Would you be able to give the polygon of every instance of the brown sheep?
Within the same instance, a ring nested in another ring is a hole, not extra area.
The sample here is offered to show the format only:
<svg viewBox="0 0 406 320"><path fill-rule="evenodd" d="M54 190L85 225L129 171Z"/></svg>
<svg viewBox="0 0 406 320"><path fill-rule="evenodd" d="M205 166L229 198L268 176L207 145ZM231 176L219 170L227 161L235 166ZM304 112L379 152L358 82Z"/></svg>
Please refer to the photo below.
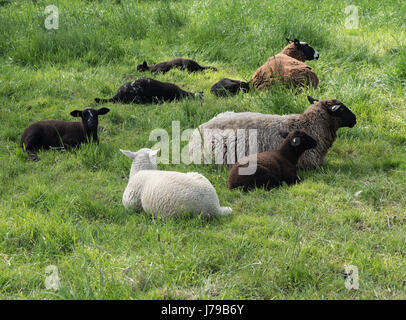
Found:
<svg viewBox="0 0 406 320"><path fill-rule="evenodd" d="M289 44L278 54L269 58L266 63L257 69L252 79L254 87L258 89L266 88L275 83L275 81L281 81L287 86L299 87L310 86L317 88L319 81L317 75L313 72L311 67L304 63L305 60L317 60L319 56L318 52L311 47L307 43L294 39L293 41L286 38Z"/></svg>
<svg viewBox="0 0 406 320"><path fill-rule="evenodd" d="M82 111L75 110L70 113L73 117L80 117L82 121L80 122L75 122L56 120L48 120L36 122L27 127L23 133L21 139L23 151L27 152L31 160L37 161L41 159L33 152L40 149L48 149L52 147L74 147L89 140L92 140L98 144L98 137L97 133L98 123L98 116L108 113L110 110L107 108L102 108L97 110L92 108L87 108Z"/></svg>
<svg viewBox="0 0 406 320"><path fill-rule="evenodd" d="M281 146L278 150L271 150L264 152L247 156L239 160L231 169L228 178L228 188L233 189L241 186L245 192L256 187L259 188L264 187L268 189L279 186L284 182L289 185L293 184L299 181L296 171L296 167L299 159L305 150L315 148L317 144L315 140L303 131L296 130L289 133L285 131L280 132L281 136L285 139ZM253 171L248 173L249 165L254 164ZM241 168L245 168L246 172L242 172Z"/></svg>

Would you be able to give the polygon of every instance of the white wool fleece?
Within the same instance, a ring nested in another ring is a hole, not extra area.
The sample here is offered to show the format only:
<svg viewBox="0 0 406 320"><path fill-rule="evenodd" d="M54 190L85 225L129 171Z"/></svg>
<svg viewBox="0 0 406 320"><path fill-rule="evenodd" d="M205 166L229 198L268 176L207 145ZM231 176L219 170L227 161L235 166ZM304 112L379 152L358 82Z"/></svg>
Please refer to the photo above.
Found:
<svg viewBox="0 0 406 320"><path fill-rule="evenodd" d="M207 217L225 215L231 213L231 208L224 207L220 207L219 200L216 191L208 179L196 172L184 173L172 171L161 171L157 170L156 161L158 150L142 149L137 152L120 150L133 160L129 181L123 195L123 205L127 208L131 208L138 211L143 210L147 212L153 213L155 217L161 217L179 215L185 212L195 214L201 214Z"/></svg>

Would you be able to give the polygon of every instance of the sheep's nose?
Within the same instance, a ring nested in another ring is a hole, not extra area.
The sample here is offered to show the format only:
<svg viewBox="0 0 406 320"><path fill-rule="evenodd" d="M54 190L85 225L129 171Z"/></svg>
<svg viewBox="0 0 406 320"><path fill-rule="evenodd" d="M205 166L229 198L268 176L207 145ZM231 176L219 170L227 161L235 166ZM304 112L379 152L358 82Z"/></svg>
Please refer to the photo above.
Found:
<svg viewBox="0 0 406 320"><path fill-rule="evenodd" d="M88 120L88 122L87 122L89 127L95 127L97 125L97 121L93 120Z"/></svg>
<svg viewBox="0 0 406 320"><path fill-rule="evenodd" d="M319 53L316 51L315 50L314 56L314 60L318 60L319 57Z"/></svg>

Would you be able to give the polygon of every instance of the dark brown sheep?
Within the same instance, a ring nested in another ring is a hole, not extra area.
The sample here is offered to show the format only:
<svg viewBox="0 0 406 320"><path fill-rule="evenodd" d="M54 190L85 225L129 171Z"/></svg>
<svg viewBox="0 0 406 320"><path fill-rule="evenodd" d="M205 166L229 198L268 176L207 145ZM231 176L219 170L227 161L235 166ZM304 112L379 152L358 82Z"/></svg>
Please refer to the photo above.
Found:
<svg viewBox="0 0 406 320"><path fill-rule="evenodd" d="M301 42L297 39L291 40L285 39L290 43L278 54L269 58L266 63L257 69L252 79L254 88L261 89L268 87L276 82L281 82L287 86L299 87L310 86L317 87L319 82L317 75L313 72L311 67L303 62L307 60L317 60L319 56L318 52L311 47L305 42Z"/></svg>
<svg viewBox="0 0 406 320"><path fill-rule="evenodd" d="M108 113L110 110L107 108L95 109L91 108L87 108L82 111L75 110L70 113L73 117L81 117L82 121L80 122L75 122L56 120L48 120L36 122L27 127L23 133L21 139L23 151L26 151L31 159L35 161L41 160L34 152L40 149L48 149L52 147L74 147L84 142L92 140L98 144L98 137L97 133L98 123L98 116Z"/></svg>
<svg viewBox="0 0 406 320"><path fill-rule="evenodd" d="M285 139L281 146L278 150L271 150L264 152L247 156L243 158L231 168L228 178L228 188L233 189L241 186L245 192L256 187L270 189L279 186L284 182L289 185L293 184L299 181L296 171L296 167L299 159L305 150L315 148L317 144L315 140L303 131L296 130L289 133L285 131L280 132L281 136ZM251 168L256 172L244 173L240 170L243 168L247 171L249 165L256 166Z"/></svg>
<svg viewBox="0 0 406 320"><path fill-rule="evenodd" d="M96 103L106 103L110 102L114 103L118 102L123 103L130 103L141 104L154 103L162 101L170 101L189 97L202 96L202 93L193 93L185 91L178 87L177 85L148 78L142 78L135 81L127 83L120 87L116 95L110 99L105 99L95 98Z"/></svg>
<svg viewBox="0 0 406 320"><path fill-rule="evenodd" d="M241 90L245 93L250 91L250 82L246 82L224 78L223 78L212 86L210 90L213 95L220 96L234 95L236 94Z"/></svg>
<svg viewBox="0 0 406 320"><path fill-rule="evenodd" d="M150 71L154 73L158 73L162 72L163 74L167 72L173 68L178 68L181 70L186 70L189 72L195 72L202 71L206 69L210 69L214 71L218 71L215 67L207 66L200 66L196 61L189 59L179 58L175 58L175 59L148 66L146 61L145 61L137 66L137 71L143 72Z"/></svg>

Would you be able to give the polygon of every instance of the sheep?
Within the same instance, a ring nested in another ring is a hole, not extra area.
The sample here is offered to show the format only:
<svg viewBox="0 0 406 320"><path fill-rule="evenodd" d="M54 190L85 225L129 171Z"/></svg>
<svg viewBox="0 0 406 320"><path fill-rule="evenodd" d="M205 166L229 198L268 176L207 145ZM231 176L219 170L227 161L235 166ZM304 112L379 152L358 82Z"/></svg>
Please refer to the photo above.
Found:
<svg viewBox="0 0 406 320"><path fill-rule="evenodd" d="M208 179L196 172L183 173L172 171L157 171L157 154L159 150L153 150L144 148L136 152L120 149L121 152L132 160L132 165L128 184L123 194L122 203L128 209L143 210L152 214L156 217L176 216L185 213L191 213L197 215L201 214L207 218L218 216L224 216L231 213L232 209L228 207L220 207L219 200L216 191Z"/></svg>
<svg viewBox="0 0 406 320"><path fill-rule="evenodd" d="M163 74L167 72L173 68L178 68L181 70L187 70L189 73L192 72L202 71L206 69L210 69L214 71L218 71L215 67L207 66L200 66L196 61L189 59L180 58L176 58L171 60L148 66L146 61L145 61L137 66L137 71L141 72L150 71L156 74L157 73L162 72Z"/></svg>
<svg viewBox="0 0 406 320"><path fill-rule="evenodd" d="M95 109L91 108L87 108L81 111L75 110L70 113L73 117L79 117L83 120L80 122L76 122L56 120L48 120L36 122L26 128L22 135L21 140L23 151L27 152L31 160L37 161L41 159L36 155L35 151L41 149L48 149L52 147L74 147L84 142L92 140L98 144L98 137L97 133L98 123L98 116L106 114L110 111L108 108Z"/></svg>
<svg viewBox="0 0 406 320"><path fill-rule="evenodd" d="M309 86L317 88L319 81L317 75L313 72L311 67L304 63L305 60L317 60L320 54L305 42L301 42L295 38L293 41L286 38L289 44L278 54L269 58L261 67L257 69L252 79L254 87L258 89L266 88L275 83L281 81L287 86L292 86L295 88Z"/></svg>
<svg viewBox="0 0 406 320"><path fill-rule="evenodd" d="M180 99L190 97L202 97L202 92L194 94L183 90L176 85L171 83L162 82L148 78L140 78L140 79L125 84L119 88L117 93L113 98L107 99L95 98L95 103L106 103L110 102L114 103L118 102L125 103L146 104L161 101L171 101L175 99Z"/></svg>
<svg viewBox="0 0 406 320"><path fill-rule="evenodd" d="M296 172L296 167L298 160L305 150L315 148L317 144L315 140L303 131L299 130L295 130L289 133L286 131L280 131L281 136L285 139L278 150L270 150L257 154L252 154L241 159L234 165L230 171L228 178L227 185L230 190L241 186L245 192L256 187L259 188L264 187L268 189L279 186L284 182L289 185L296 183L300 181ZM241 168L247 168L250 164L254 164L254 168L255 172L248 174L241 172Z"/></svg>
<svg viewBox="0 0 406 320"><path fill-rule="evenodd" d="M223 78L212 86L210 90L213 95L220 96L234 95L236 94L241 90L245 93L249 91L250 89L250 84L249 86L250 81L248 82L239 81L226 78Z"/></svg>
<svg viewBox="0 0 406 320"><path fill-rule="evenodd" d="M192 134L189 141L189 153L191 160L195 163L201 163L202 150L206 161L215 152L217 164L233 164L245 155L265 151L271 149L278 149L282 142L279 132L280 130L291 131L296 129L304 131L317 140L317 145L315 149L305 151L298 164L299 168L314 168L323 164L326 155L336 138L336 131L342 127L353 127L356 123L356 117L341 101L334 99L321 101L308 97L311 104L303 114L278 115L247 112L238 113L230 112L221 113L209 121L199 126ZM250 138L257 139L255 143L249 143ZM257 150L251 151L252 147ZM252 136L249 130L253 131Z"/></svg>

